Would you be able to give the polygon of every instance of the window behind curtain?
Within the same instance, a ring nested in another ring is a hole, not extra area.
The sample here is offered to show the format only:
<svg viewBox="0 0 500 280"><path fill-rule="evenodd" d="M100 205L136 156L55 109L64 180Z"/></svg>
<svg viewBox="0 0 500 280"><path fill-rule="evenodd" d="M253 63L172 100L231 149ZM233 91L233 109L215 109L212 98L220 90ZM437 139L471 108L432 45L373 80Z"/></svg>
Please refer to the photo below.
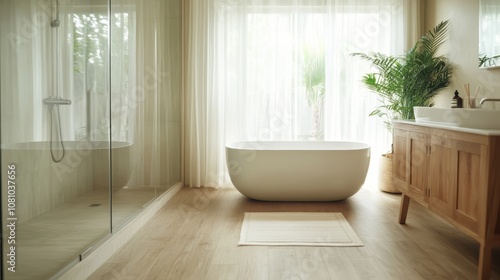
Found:
<svg viewBox="0 0 500 280"><path fill-rule="evenodd" d="M363 74L373 71L367 63L350 55L354 52L380 52L388 54L403 54L403 6L406 1L394 0L244 0L221 0L187 1L187 9L186 86L185 183L190 186L230 186L225 159L224 144L240 141L281 140L335 140L364 142L371 145L373 153L386 152L390 147L390 135L381 120L368 115L380 104L375 94L369 92L361 81ZM305 57L309 50L321 52L324 47L325 96L319 111L319 138L311 137L316 115L306 96L306 89L303 79Z"/></svg>
<svg viewBox="0 0 500 280"><path fill-rule="evenodd" d="M239 73L241 80L241 97L245 105L242 109L247 116L245 123L246 135L239 138L266 140L347 140L368 141L376 139L378 145L384 145L383 150L388 148L389 135L377 118L368 118L369 113L379 105L376 95L369 93L361 82L362 75L372 71L367 64L349 55L355 52L377 52L394 53L394 41L400 40L401 35L394 32L395 28L390 26L397 22L398 14L393 13L400 8L389 0L386 4L375 3L349 4L345 1L338 2L342 6L331 6L325 1L295 1L294 3L312 3L311 6L304 5L287 7L277 6L280 2L268 1L277 5L260 5L263 1L257 1L259 6L250 4L244 8L227 10L223 42L218 42L226 45L228 53L236 53L235 57L227 56L226 74ZM314 107L307 98L304 76L306 61L306 53L323 54L325 61L325 95L323 102L319 102L319 138L311 137L314 132L315 116ZM232 64L232 60L238 60L242 63ZM373 135L375 129L380 131ZM325 6L317 6L321 2Z"/></svg>
<svg viewBox="0 0 500 280"><path fill-rule="evenodd" d="M122 141L130 140L129 125L132 125L129 112L131 84L136 74L129 62L136 58L133 52L135 43L133 38L135 15L131 6L112 9L111 17L108 21L107 9L98 7L78 9L78 13L69 14L72 33L68 37L71 41L73 49L73 60L74 116L75 120L74 131L76 139L99 140L106 140L109 136L109 78L111 82L112 98L111 108L113 128L112 135L113 140ZM111 76L108 75L109 63L112 69ZM109 46L111 46L111 62L108 52ZM112 32L108 31L110 25Z"/></svg>

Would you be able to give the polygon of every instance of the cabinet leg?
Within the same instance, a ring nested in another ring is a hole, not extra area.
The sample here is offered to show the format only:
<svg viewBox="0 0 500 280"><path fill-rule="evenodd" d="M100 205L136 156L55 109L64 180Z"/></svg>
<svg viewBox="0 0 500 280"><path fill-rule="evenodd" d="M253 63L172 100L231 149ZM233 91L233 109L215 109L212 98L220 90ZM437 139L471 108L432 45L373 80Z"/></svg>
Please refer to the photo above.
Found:
<svg viewBox="0 0 500 280"><path fill-rule="evenodd" d="M401 199L400 209L399 218L399 223L401 224L405 224L406 222L407 214L410 201L410 197L406 195L403 192Z"/></svg>
<svg viewBox="0 0 500 280"><path fill-rule="evenodd" d="M488 280L490 279L491 267L492 247L490 242L486 241L480 245L480 251L478 267L478 279L483 280Z"/></svg>

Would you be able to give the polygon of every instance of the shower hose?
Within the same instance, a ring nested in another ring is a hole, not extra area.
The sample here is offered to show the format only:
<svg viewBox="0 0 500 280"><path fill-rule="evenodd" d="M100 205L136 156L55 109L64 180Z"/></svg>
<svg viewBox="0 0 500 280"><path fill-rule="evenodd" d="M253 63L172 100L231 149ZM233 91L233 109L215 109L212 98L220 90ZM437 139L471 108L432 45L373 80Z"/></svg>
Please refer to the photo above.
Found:
<svg viewBox="0 0 500 280"><path fill-rule="evenodd" d="M62 136L62 131L60 113L59 106L60 105L56 104L49 105L50 115L50 151L53 162L58 163L62 161L65 155L65 151L64 142ZM53 135L54 116L55 112L54 107L55 105L57 109L57 113L59 138L62 149L62 153L60 158L56 158L54 151L53 144L54 146ZM56 44L55 66L56 72L56 78L58 77L59 71L58 67L59 65L59 40L60 40L58 31L55 32ZM59 16L59 2L60 1L56 0L55 4L56 6L55 19L51 21L50 26L57 30L60 25ZM60 92L59 91L59 87L58 80L56 80L55 85L56 93Z"/></svg>
<svg viewBox="0 0 500 280"><path fill-rule="evenodd" d="M64 142L62 136L62 132L59 107L58 105L51 105L49 111L50 109L50 116L51 114L50 121L50 151L53 162L57 163L61 162L65 155L65 151ZM62 149L62 154L60 158L56 158L53 147L54 142L53 139L53 129L54 119L53 121L55 111L53 107L56 106L57 110L58 127L59 137Z"/></svg>

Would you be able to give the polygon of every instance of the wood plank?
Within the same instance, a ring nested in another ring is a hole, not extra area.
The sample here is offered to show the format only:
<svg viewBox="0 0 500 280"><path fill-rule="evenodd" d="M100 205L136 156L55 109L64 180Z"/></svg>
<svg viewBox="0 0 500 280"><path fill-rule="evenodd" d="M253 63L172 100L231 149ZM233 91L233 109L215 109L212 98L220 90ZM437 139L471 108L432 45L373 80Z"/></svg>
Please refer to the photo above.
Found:
<svg viewBox="0 0 500 280"><path fill-rule="evenodd" d="M429 189L430 187L429 200L429 208L446 217L452 215L453 196L452 185L452 163L450 159L452 158L452 145L451 140L445 133L441 131L436 135L433 129L431 133L430 148L431 146Z"/></svg>
<svg viewBox="0 0 500 280"><path fill-rule="evenodd" d="M471 143L457 142L457 171L456 194L454 209L454 220L461 225L467 228L478 235L479 231L480 209L479 207L481 203L480 197L481 191L485 186L481 185L480 178L481 169L480 168L481 161L480 146Z"/></svg>
<svg viewBox="0 0 500 280"><path fill-rule="evenodd" d="M284 279L470 279L478 274L479 244L417 203L408 205L412 215L408 217L408 225L400 225L394 217L400 205L401 196L378 191L376 182L368 182L356 195L346 200L337 202L260 202L245 198L234 189L213 191L184 188L156 215L138 233L129 244L118 252L87 279ZM342 212L365 245L361 247L295 247L237 246L244 211L283 211ZM492 279L500 279L500 251L496 248L492 252Z"/></svg>
<svg viewBox="0 0 500 280"><path fill-rule="evenodd" d="M500 170L500 137L496 137L491 139L489 147L489 160L488 164L489 168L489 172L488 183L492 186L487 194L489 207L488 206L488 211L492 213L488 222L486 235L493 238L494 242L500 243L500 172L497 171Z"/></svg>
<svg viewBox="0 0 500 280"><path fill-rule="evenodd" d="M410 197L405 194L402 194L400 210L399 215L399 220L398 220L400 224L404 224L406 223L407 215L408 210L410 201Z"/></svg>
<svg viewBox="0 0 500 280"><path fill-rule="evenodd" d="M429 156L428 152L429 142L429 135L425 133L419 132L409 131L409 145L408 149L409 153L409 171L407 180L409 193L417 200L421 203L427 203L427 197L429 166Z"/></svg>
<svg viewBox="0 0 500 280"><path fill-rule="evenodd" d="M394 182L399 188L407 189L406 185L407 179L407 159L406 155L407 145L407 139L408 135L407 135L406 131L399 129L394 129L393 134L393 146L394 152L397 156L393 158L393 162Z"/></svg>

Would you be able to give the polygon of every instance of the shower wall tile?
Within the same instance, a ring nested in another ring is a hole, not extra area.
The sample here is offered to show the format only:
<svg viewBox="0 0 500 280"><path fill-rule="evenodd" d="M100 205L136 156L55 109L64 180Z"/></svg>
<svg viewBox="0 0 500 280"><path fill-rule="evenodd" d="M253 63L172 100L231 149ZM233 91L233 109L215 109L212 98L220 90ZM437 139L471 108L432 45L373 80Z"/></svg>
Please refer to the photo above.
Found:
<svg viewBox="0 0 500 280"><path fill-rule="evenodd" d="M15 149L2 149L2 170L7 170L7 164L16 164L16 195L18 199L16 202L16 212L19 224L49 211L73 199L89 192L93 190L93 168L94 164L92 155L81 156L81 151L72 150L68 150L64 159L59 163L52 162L50 152L46 146L41 146L40 143L27 143L22 145L18 144ZM7 184L6 177L2 176L3 186ZM6 188L2 188L2 195L6 195ZM18 148L22 146L24 149Z"/></svg>
<svg viewBox="0 0 500 280"><path fill-rule="evenodd" d="M88 163L93 181L92 185L94 190L101 189L99 190L104 190L108 189L109 185L109 175L110 171L108 166L109 162L109 151L105 149L103 150L96 150L89 156Z"/></svg>

